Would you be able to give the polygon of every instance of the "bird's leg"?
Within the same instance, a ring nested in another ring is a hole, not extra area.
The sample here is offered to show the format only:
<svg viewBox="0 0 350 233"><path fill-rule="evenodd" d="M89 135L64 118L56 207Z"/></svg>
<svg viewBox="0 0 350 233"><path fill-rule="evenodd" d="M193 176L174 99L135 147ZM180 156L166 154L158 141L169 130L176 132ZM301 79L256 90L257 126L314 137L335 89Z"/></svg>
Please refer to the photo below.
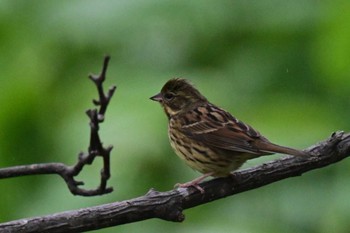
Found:
<svg viewBox="0 0 350 233"><path fill-rule="evenodd" d="M199 186L199 182L200 183L206 178L213 175L214 173L215 172L212 172L204 174L203 175L191 181L184 183L178 183L174 186L177 187L186 188L191 187L191 186L195 188L203 194L205 192L204 189Z"/></svg>

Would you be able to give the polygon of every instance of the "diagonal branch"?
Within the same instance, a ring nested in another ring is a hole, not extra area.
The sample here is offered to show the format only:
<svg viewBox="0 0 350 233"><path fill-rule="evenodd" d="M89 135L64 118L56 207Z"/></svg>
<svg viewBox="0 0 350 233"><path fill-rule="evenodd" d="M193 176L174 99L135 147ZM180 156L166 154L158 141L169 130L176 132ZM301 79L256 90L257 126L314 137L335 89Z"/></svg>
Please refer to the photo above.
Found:
<svg viewBox="0 0 350 233"><path fill-rule="evenodd" d="M102 70L99 75L89 75L89 78L93 81L97 88L99 100L92 100L95 106L99 107L99 109L90 109L86 112L90 120L90 144L87 153L79 152L77 164L70 166L60 163L43 163L10 167L0 169L0 179L23 176L29 175L48 174L55 174L59 175L63 178L72 194L76 195L87 196L103 195L112 192L113 188L107 186L107 181L110 177L110 153L113 147L111 146L107 147L103 147L99 134L99 124L103 122L105 113L109 103L116 89L116 86L112 86L106 95L103 89L103 83L106 78L106 73L110 57L105 56ZM81 172L85 165L89 165L93 163L94 159L100 155L103 159L103 168L101 171L100 185L95 189L84 189L78 186L85 184L81 181L75 180L75 177Z"/></svg>
<svg viewBox="0 0 350 233"><path fill-rule="evenodd" d="M16 232L20 233L39 232L60 232L79 232L99 229L154 218L158 218L169 221L180 222L184 220L183 210L207 203L215 200L260 187L278 181L291 177L299 176L306 172L327 166L340 161L350 156L350 134L345 134L342 132L336 132L330 138L311 147L307 150L312 156L305 158L288 157L269 162L255 167L236 172L234 178L220 178L211 180L200 185L206 191L202 194L197 189L191 188L187 189L181 188L165 192L158 192L152 189L144 196L124 201L107 204L93 207L70 211L39 217L23 219L0 224L0 232Z"/></svg>

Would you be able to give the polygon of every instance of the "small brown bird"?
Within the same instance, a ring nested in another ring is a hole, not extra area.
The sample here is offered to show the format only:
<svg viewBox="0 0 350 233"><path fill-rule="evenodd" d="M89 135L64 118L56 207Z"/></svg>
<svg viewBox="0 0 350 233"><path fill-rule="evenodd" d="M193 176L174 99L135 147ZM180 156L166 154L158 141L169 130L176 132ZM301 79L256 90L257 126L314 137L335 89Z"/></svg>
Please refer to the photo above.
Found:
<svg viewBox="0 0 350 233"><path fill-rule="evenodd" d="M210 103L194 86L184 79L176 78L168 81L163 87L160 93L150 98L151 99L160 103L169 119L168 132L170 143L176 154L188 164L192 168L204 174L196 179L192 181L182 184L178 184L179 187L186 187L193 186L203 193L203 189L198 184L208 176L221 177L229 176L231 171L237 170L246 160L276 153L288 154L295 156L307 156L306 152L274 144L264 137L257 131L248 125L240 121L226 111Z"/></svg>

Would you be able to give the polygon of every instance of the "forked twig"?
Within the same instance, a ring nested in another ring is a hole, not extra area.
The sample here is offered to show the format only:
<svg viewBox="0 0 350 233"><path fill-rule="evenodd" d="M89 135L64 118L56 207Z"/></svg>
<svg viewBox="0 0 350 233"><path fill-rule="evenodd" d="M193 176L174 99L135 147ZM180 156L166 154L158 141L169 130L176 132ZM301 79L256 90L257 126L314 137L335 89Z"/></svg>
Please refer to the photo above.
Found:
<svg viewBox="0 0 350 233"><path fill-rule="evenodd" d="M103 89L103 83L106 78L106 73L110 57L105 56L102 70L99 75L89 75L89 77L97 87L99 98L98 100L93 100L94 105L99 108L86 110L86 113L90 119L90 143L87 153L79 152L77 164L70 166L63 163L43 163L10 167L0 169L0 179L23 176L29 175L48 174L58 174L63 178L72 194L84 196L91 196L107 194L113 191L113 187L107 187L107 181L110 177L110 153L113 147L111 146L103 147L99 134L99 124L103 122L105 118L105 113L109 103L116 89L116 86L112 86L106 95ZM92 164L97 155L103 158L103 167L101 171L100 185L94 189L85 189L80 187L85 183L74 179L81 172L85 165Z"/></svg>

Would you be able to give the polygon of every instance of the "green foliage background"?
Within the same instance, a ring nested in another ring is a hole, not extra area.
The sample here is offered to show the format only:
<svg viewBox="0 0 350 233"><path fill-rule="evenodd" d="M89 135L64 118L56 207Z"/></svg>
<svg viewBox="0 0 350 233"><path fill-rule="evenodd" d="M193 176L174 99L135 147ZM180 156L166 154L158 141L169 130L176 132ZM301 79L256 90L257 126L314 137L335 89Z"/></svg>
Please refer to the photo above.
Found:
<svg viewBox="0 0 350 233"><path fill-rule="evenodd" d="M97 96L95 88L87 78L87 73L98 73L101 68L103 56L109 53L112 57L108 73L107 85L117 84L118 88L112 101L101 129L102 140L106 144L113 144L111 185L116 189L112 194L89 198L72 196L61 179L55 176L37 176L0 180L0 222L42 215L132 198L145 194L152 187L162 192L171 189L175 183L187 181L199 176L176 157L168 144L166 118L159 106L148 98L159 91L163 84L172 77L185 77L191 80L211 101L228 110L238 118L254 126L273 142L297 148L304 148L328 137L335 130L349 131L350 51L350 1L314 1L310 0L284 1L198 1L178 0L84 1L2 0L0 6L0 167L43 162L75 163L78 152L87 148L89 134L88 119L83 112L92 106L91 99ZM179 224L152 220L105 229L97 232L160 232L319 232L348 232L350 213L349 160L344 162L291 179L186 211L186 222ZM96 187L101 161L97 163L85 170L81 177L89 187ZM249 167L281 156L277 155L250 161L244 167Z"/></svg>

